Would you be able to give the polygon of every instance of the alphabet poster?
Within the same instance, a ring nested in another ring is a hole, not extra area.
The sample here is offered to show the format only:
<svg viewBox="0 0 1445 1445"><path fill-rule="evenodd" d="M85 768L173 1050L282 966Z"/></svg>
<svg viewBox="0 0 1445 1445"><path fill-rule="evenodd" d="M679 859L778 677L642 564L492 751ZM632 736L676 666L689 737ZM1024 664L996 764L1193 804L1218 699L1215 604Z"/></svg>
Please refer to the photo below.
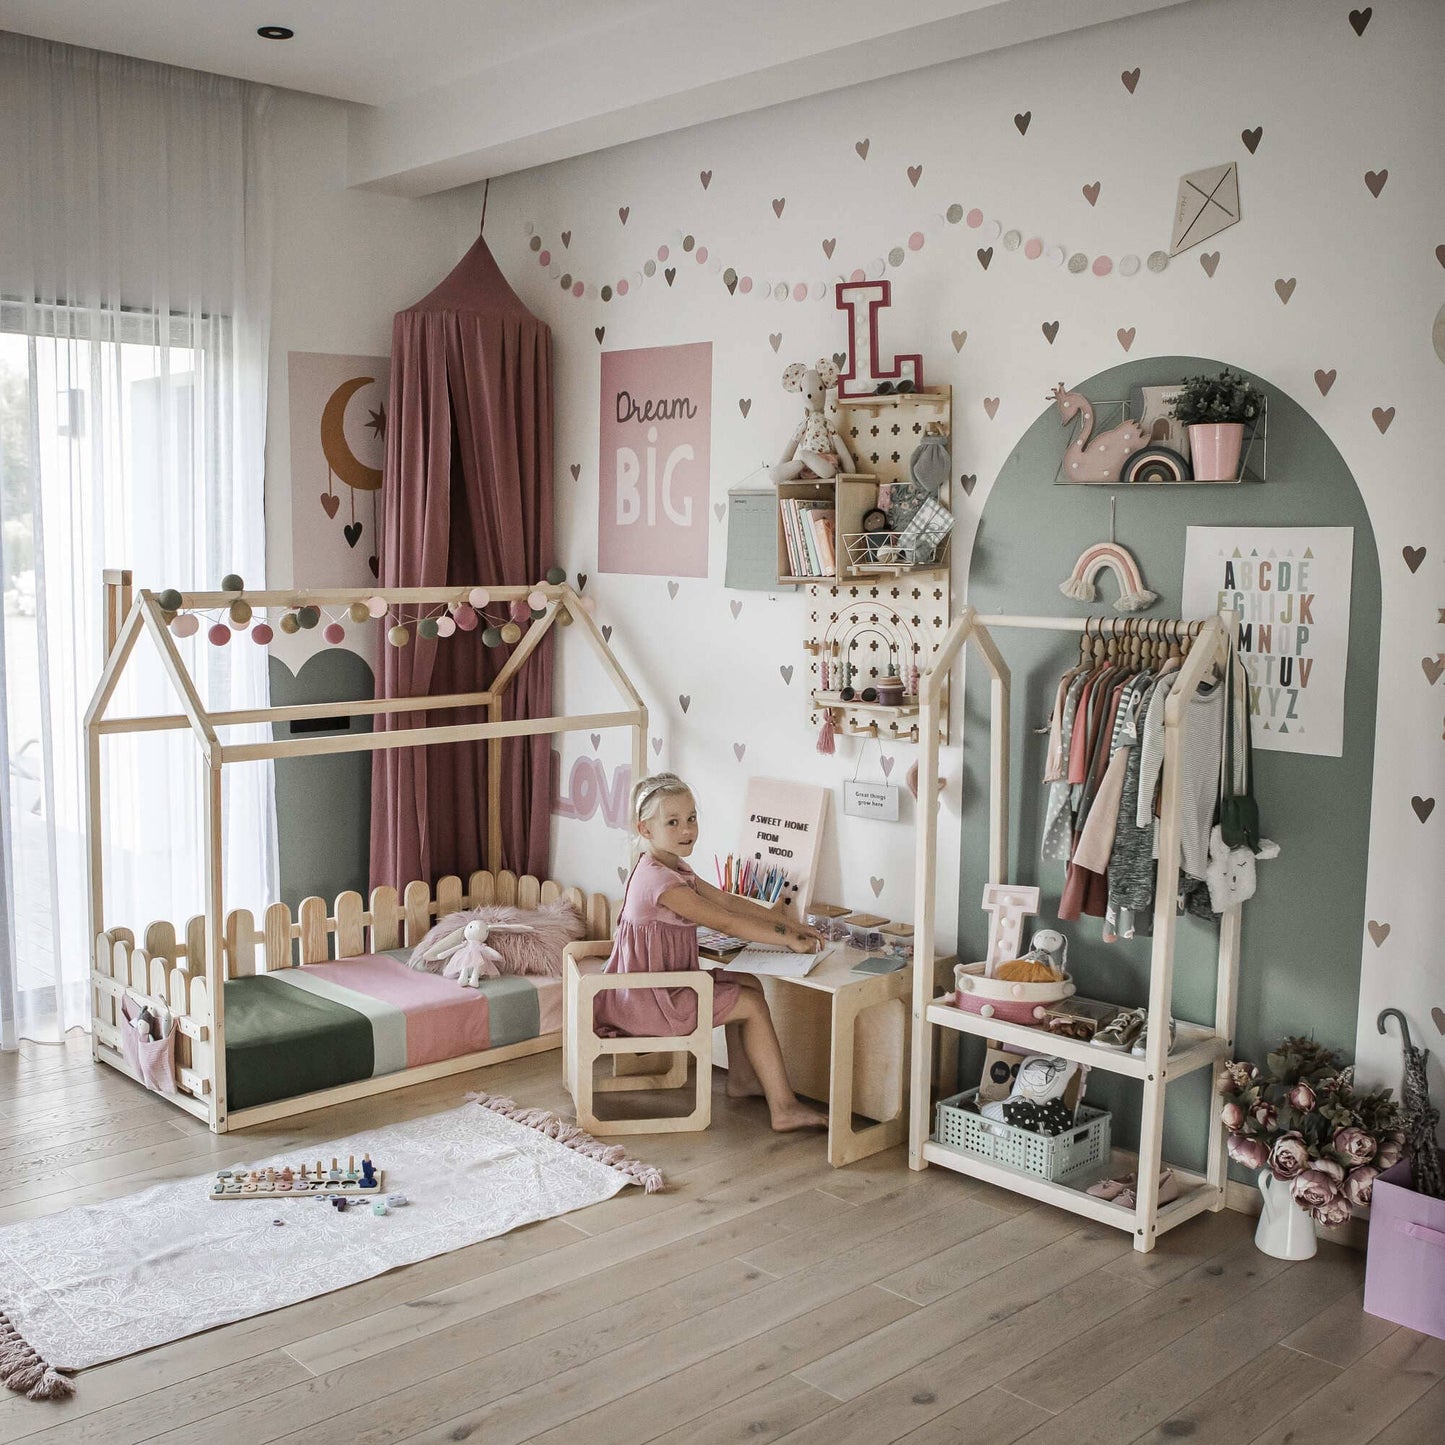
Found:
<svg viewBox="0 0 1445 1445"><path fill-rule="evenodd" d="M1182 604L1186 617L1205 616L1227 608L1240 611L1238 650L1249 676L1253 744L1255 748L1327 756L1342 755L1353 544L1353 528L1268 528L1188 527Z"/></svg>
<svg viewBox="0 0 1445 1445"><path fill-rule="evenodd" d="M601 359L601 387L598 564L601 572L699 577L708 575L711 389L712 343L603 352Z"/></svg>

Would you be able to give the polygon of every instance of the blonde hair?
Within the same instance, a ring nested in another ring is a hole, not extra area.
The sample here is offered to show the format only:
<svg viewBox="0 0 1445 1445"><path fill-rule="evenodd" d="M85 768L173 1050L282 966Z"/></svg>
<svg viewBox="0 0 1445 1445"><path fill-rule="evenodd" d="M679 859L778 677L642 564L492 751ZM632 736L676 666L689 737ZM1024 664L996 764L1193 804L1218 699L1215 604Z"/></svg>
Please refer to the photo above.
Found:
<svg viewBox="0 0 1445 1445"><path fill-rule="evenodd" d="M692 794L692 789L673 772L661 772L641 779L632 789L632 847L634 868L644 849L645 844L639 826L655 815L666 797Z"/></svg>

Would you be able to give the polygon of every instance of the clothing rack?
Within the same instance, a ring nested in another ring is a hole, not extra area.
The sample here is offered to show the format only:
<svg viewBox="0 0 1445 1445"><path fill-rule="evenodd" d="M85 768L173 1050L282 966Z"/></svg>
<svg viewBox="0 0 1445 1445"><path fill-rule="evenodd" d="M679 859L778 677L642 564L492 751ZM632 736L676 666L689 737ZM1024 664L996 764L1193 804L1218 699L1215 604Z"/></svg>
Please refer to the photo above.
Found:
<svg viewBox="0 0 1445 1445"><path fill-rule="evenodd" d="M1184 705L1207 680L1212 664L1227 665L1237 634L1238 613L1227 612L1201 620L988 615L969 607L952 623L919 686L920 747L917 820L909 1162L914 1170L937 1164L1131 1232L1136 1251L1150 1251L1161 1234L1203 1211L1224 1208L1227 1174L1224 1129L1212 1109L1205 1174L1175 1169L1180 1195L1162 1207L1158 1201L1166 1083L1229 1057L1233 1047L1240 934L1240 907L1229 908L1221 918L1216 974L1215 1017L1212 1028L1180 1022L1173 1052L1164 1022L1171 1015L1181 829ZM1191 640L1164 711L1164 759L1148 1006L1151 1021L1144 1058L954 1008L951 990L936 998L935 968L924 965L919 949L934 954L940 696L951 668L966 644L978 649L990 674L990 788L988 881L1007 882L1011 675L993 634L1006 629L1041 630L1109 637ZM1143 1087L1136 1204L1132 1209L1017 1169L960 1152L932 1139L932 1081L935 1035L937 1029L976 1035L1028 1050L1046 1052L1137 1080Z"/></svg>

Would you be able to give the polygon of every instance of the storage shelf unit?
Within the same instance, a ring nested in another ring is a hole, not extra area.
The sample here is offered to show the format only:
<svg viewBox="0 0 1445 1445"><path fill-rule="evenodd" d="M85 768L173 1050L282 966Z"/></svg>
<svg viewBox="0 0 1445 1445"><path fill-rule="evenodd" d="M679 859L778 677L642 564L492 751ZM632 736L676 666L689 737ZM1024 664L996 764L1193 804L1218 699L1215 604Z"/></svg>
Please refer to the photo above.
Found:
<svg viewBox="0 0 1445 1445"><path fill-rule="evenodd" d="M942 1166L1131 1232L1136 1251L1152 1250L1160 1234L1200 1212L1224 1208L1227 1165L1222 1124L1211 1110L1204 1175L1175 1170L1182 1194L1165 1205L1158 1204L1166 1083L1227 1057L1233 1045L1241 914L1236 905L1221 917L1216 972L1214 1027L1180 1023L1174 1053L1168 1053L1168 1029L1150 1028L1144 1058L1108 1050L1094 1044L960 1011L928 986L932 970L915 965L910 1123L910 1167ZM1057 1183L947 1147L932 1137L931 1079L937 1031L950 1038L967 1033L1042 1052L1046 1051L1136 1080L1143 1091L1136 1205L1132 1210L1089 1195L1081 1188ZM916 962L934 942L939 704L951 667L967 642L978 648L990 674L990 767L989 880L1003 883L1007 862L1010 731L1010 674L991 630L1013 627L1082 633L1086 618L981 616L970 606L951 625L919 687L920 748L915 878ZM1239 614L1226 611L1206 622L1185 660L1165 708L1163 783L1148 1006L1153 1021L1171 1017L1183 770L1182 737L1185 705L1204 681L1210 664L1229 661ZM1124 619L1087 619L1103 633L1124 625Z"/></svg>

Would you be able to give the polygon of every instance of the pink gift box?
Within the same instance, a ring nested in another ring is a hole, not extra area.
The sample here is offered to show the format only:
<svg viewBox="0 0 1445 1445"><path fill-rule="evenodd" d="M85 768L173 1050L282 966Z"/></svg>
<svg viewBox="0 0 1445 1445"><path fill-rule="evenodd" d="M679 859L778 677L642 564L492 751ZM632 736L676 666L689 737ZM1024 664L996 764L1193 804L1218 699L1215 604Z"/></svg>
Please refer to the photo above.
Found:
<svg viewBox="0 0 1445 1445"><path fill-rule="evenodd" d="M1366 1312L1439 1339L1445 1339L1445 1201L1418 1194L1411 1186L1411 1165L1404 1159L1381 1174L1374 1182L1371 1202L1364 1304Z"/></svg>

